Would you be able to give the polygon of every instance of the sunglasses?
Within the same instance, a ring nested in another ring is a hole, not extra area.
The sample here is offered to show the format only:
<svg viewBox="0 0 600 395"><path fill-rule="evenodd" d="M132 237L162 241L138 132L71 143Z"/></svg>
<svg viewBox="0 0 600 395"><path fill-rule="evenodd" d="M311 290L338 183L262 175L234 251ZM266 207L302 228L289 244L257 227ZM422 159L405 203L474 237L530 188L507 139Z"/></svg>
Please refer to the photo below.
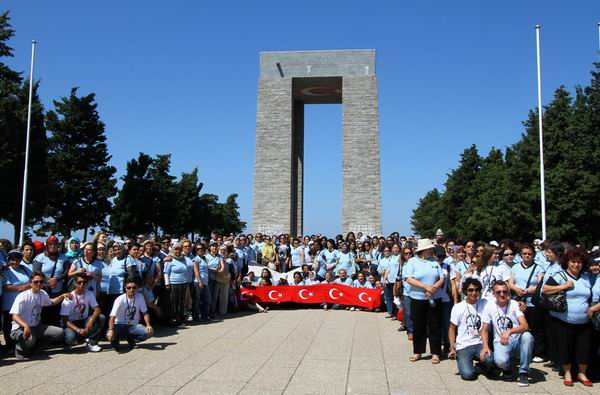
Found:
<svg viewBox="0 0 600 395"><path fill-rule="evenodd" d="M504 253L503 256L514 256L514 253Z"/></svg>
<svg viewBox="0 0 600 395"><path fill-rule="evenodd" d="M130 286L126 287L126 290L136 290L137 288L137 286Z"/></svg>
<svg viewBox="0 0 600 395"><path fill-rule="evenodd" d="M467 293L477 293L481 292L481 289L477 288L468 288L467 291Z"/></svg>
<svg viewBox="0 0 600 395"><path fill-rule="evenodd" d="M80 285L85 284L88 282L86 281L76 281L76 284Z"/></svg>
<svg viewBox="0 0 600 395"><path fill-rule="evenodd" d="M495 291L494 294L499 295L504 295L509 293L509 291L505 290L498 290L500 291Z"/></svg>
<svg viewBox="0 0 600 395"><path fill-rule="evenodd" d="M33 283L31 284L37 284L35 285L42 284L45 282L42 280L36 280L31 282Z"/></svg>

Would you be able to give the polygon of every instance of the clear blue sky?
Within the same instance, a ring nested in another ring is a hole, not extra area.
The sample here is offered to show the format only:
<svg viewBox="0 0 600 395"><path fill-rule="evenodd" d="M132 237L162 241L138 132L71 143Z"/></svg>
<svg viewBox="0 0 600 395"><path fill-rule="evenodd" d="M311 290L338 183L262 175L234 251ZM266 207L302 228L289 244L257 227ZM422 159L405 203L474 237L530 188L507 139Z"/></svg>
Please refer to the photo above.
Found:
<svg viewBox="0 0 600 395"><path fill-rule="evenodd" d="M105 122L112 163L122 176L126 163L141 151L151 154L172 153L174 175L198 166L205 192L216 193L223 199L230 193L238 192L242 218L251 223L257 78L260 50L295 50L376 48L379 88L383 224L384 232L410 233L410 216L419 198L434 187L441 188L450 169L454 168L463 149L474 142L484 154L493 146L503 148L518 141L528 110L536 106L535 24L542 24L544 104L551 98L554 90L563 83L571 92L576 84L587 84L592 64L597 58L600 1L555 2L539 1L341 1L147 1L59 1L3 0L0 9L10 9L16 35L11 44L17 56L6 63L28 75L31 38L39 41L35 76L41 79L41 96L47 109L52 109L52 100L67 95L71 87L78 86L81 94L96 92L101 118ZM333 234L341 230L341 107L337 105L310 106L306 112L305 231ZM1 223L0 234L12 236L12 229Z"/></svg>

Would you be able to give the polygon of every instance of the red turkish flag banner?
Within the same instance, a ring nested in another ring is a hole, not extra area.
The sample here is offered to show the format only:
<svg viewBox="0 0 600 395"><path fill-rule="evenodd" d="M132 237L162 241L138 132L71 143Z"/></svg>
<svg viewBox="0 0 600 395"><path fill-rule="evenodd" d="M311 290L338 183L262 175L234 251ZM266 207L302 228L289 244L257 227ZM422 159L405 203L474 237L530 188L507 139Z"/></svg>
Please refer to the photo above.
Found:
<svg viewBox="0 0 600 395"><path fill-rule="evenodd" d="M306 286L265 286L241 288L239 296L241 302L248 301L256 302L277 303L289 302L315 304L323 302L348 306L353 306L374 309L379 307L382 290L378 289L357 288L339 284L317 284Z"/></svg>

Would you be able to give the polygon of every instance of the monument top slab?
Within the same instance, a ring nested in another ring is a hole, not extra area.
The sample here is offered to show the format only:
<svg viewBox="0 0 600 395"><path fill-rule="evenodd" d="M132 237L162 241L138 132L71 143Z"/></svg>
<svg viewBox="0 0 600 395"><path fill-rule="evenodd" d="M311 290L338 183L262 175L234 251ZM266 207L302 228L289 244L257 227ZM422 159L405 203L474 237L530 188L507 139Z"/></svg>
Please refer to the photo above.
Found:
<svg viewBox="0 0 600 395"><path fill-rule="evenodd" d="M376 52L373 48L364 50L333 50L311 51L270 51L260 52L260 78L266 79L281 78L320 77L343 76L356 76L375 75Z"/></svg>

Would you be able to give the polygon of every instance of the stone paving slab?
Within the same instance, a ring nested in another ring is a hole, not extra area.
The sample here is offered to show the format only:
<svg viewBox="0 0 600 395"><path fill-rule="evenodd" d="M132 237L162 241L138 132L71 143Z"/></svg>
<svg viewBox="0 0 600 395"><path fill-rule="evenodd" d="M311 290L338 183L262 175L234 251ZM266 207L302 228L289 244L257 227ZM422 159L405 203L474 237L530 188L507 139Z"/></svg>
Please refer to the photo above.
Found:
<svg viewBox="0 0 600 395"><path fill-rule="evenodd" d="M104 343L102 353L92 354L75 347L70 355L57 349L40 358L23 362L10 358L0 359L0 394L96 394L337 394L511 394L518 393L541 394L600 394L600 383L588 389L577 382L573 388L564 387L558 375L536 364L532 364L534 381L528 388L521 388L514 382L493 381L482 377L473 382L464 382L458 377L455 361L445 361L435 366L426 358L413 364L408 361L412 348L404 333L397 332L397 323L384 318L383 314L355 311L324 311L316 309L284 310L270 310L267 314L240 313L207 325L191 325L176 331L167 328L159 330L154 338L123 354L117 354Z"/></svg>

